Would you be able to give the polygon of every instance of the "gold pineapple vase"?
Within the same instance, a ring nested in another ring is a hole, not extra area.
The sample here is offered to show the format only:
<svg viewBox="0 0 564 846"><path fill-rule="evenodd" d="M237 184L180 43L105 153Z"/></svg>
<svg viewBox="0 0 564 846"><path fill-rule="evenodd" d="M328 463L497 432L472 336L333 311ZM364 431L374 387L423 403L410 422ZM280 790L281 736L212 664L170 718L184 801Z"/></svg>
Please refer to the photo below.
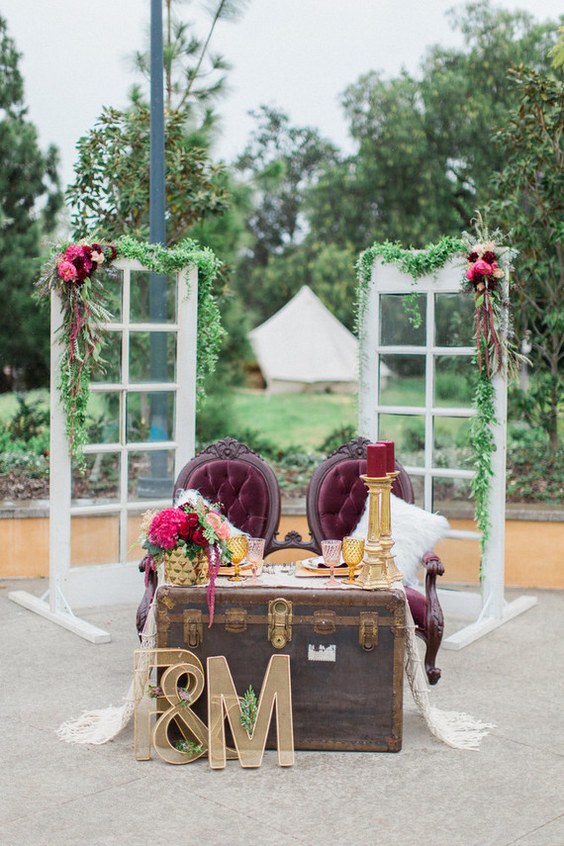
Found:
<svg viewBox="0 0 564 846"><path fill-rule="evenodd" d="M164 553L164 559L165 581L170 584L184 586L191 586L197 584L202 584L206 582L208 578L208 565L207 556L203 553L193 557L186 556L181 550L174 549Z"/></svg>

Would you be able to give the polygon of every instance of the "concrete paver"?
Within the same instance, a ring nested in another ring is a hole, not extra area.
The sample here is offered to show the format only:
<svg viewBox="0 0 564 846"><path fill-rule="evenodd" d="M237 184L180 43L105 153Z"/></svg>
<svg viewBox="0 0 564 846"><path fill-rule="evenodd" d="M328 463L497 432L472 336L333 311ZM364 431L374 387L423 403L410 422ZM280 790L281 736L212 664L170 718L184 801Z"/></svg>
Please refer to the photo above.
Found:
<svg viewBox="0 0 564 846"><path fill-rule="evenodd" d="M21 587L21 582L0 582L0 634L3 640L3 683L0 687L0 843L5 846L131 846L177 842L189 844L319 844L329 841L339 846L362 842L379 846L414 846L426 842L441 846L560 846L564 843L564 738L561 704L564 700L564 592L538 591L539 605L459 653L443 651L438 655L444 678L430 694L436 707L464 711L496 725L478 752L452 750L429 735L406 687L403 750L397 754L297 752L295 768L279 769L275 752L267 752L260 770L244 770L231 761L224 771L210 771L205 760L185 767L173 767L158 760L135 762L131 727L105 746L77 746L59 742L54 731L61 722L86 710L119 703L129 684L133 650L137 646L132 605L93 609L80 615L112 633L112 643L95 646L7 601L7 590ZM25 588L41 594L40 582L32 581Z"/></svg>

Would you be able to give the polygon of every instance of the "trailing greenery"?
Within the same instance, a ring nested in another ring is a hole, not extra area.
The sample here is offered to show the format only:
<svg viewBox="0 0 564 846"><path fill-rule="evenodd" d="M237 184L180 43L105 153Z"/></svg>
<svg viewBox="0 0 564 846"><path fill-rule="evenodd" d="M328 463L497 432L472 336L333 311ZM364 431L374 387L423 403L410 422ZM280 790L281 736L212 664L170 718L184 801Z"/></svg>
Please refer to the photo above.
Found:
<svg viewBox="0 0 564 846"><path fill-rule="evenodd" d="M493 474L491 463L491 458L495 448L492 427L496 422L494 406L494 391L492 383L484 371L482 371L475 391L473 404L476 410L476 415L471 422L470 434L473 451L473 465L475 473L470 483L471 492L474 499L475 519L481 534L481 547L483 552L491 527L489 501L490 482Z"/></svg>

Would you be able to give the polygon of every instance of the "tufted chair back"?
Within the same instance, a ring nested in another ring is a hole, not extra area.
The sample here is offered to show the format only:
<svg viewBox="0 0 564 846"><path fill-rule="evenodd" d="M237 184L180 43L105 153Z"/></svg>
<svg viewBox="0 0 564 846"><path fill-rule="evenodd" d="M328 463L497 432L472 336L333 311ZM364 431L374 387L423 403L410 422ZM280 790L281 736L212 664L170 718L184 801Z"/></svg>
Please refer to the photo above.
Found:
<svg viewBox="0 0 564 846"><path fill-rule="evenodd" d="M278 526L280 515L280 493L277 479L268 464L248 447L234 439L227 437L209 446L186 464L179 474L174 487L174 497L182 489L197 489L208 501L221 503L221 511L233 525L254 537L265 537L265 554L272 550L274 534Z"/></svg>
<svg viewBox="0 0 564 846"><path fill-rule="evenodd" d="M367 496L367 489L364 483L359 477L366 472L366 448L370 441L364 438L357 438L339 448L316 469L309 486L307 496L307 517L312 536L319 550L321 541L326 538L341 538L351 533L356 526L363 512ZM409 477L403 467L396 461L396 469L400 474L394 481L392 489L394 494L409 503L414 503L413 489Z"/></svg>

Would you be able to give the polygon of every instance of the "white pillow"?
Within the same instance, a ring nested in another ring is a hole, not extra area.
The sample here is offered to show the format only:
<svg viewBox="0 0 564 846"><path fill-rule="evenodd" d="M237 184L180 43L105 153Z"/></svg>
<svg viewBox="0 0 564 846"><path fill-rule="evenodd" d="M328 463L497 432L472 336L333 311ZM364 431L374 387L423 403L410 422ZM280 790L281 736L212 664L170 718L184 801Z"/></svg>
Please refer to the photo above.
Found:
<svg viewBox="0 0 564 846"><path fill-rule="evenodd" d="M392 536L395 543L391 550L395 558L396 565L403 575L403 583L408 586L416 586L418 582L417 569L425 552L432 550L434 546L445 534L449 527L448 521L444 516L430 512L408 503L392 494L391 499L391 520ZM352 534L366 539L368 531L368 498L367 503L359 521Z"/></svg>

